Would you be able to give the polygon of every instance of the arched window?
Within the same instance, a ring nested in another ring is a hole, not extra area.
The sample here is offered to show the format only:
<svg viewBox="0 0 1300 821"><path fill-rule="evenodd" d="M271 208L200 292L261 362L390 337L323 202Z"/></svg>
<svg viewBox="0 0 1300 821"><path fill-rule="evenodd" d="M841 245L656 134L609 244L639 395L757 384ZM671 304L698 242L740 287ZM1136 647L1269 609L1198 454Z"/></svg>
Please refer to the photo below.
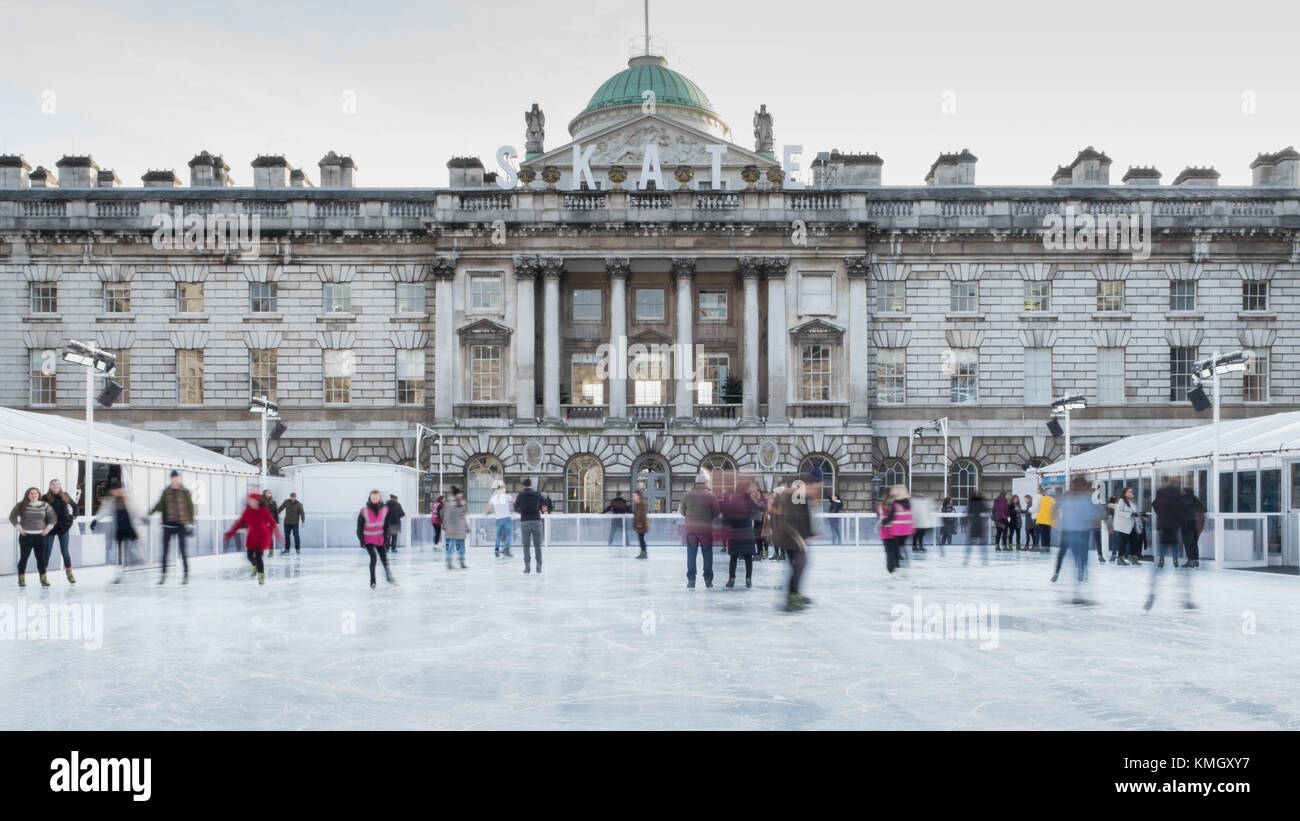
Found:
<svg viewBox="0 0 1300 821"><path fill-rule="evenodd" d="M633 468L634 490L640 490L646 497L648 513L665 513L670 511L671 501L670 475L666 461L658 455L650 454L642 457Z"/></svg>
<svg viewBox="0 0 1300 821"><path fill-rule="evenodd" d="M836 485L837 471L834 462L827 456L823 454L812 454L807 456L800 462L798 479L808 473L815 467L821 471L822 478L821 491L824 509L828 506L831 495L837 491Z"/></svg>
<svg viewBox="0 0 1300 821"><path fill-rule="evenodd" d="M735 491L737 466L732 458L724 454L711 454L702 460L700 469L708 473L710 477L710 487L714 494L721 495L729 494Z"/></svg>
<svg viewBox="0 0 1300 821"><path fill-rule="evenodd" d="M594 456L584 454L573 457L568 464L566 471L566 513L600 513L603 508L603 466Z"/></svg>
<svg viewBox="0 0 1300 821"><path fill-rule="evenodd" d="M907 486L907 470L905 462L899 459L892 459L885 462L881 473L884 489L888 489L897 485Z"/></svg>
<svg viewBox="0 0 1300 821"><path fill-rule="evenodd" d="M951 463L949 474L949 494L956 505L963 505L967 503L971 494L979 488L979 470L974 461L967 459L958 459Z"/></svg>
<svg viewBox="0 0 1300 821"><path fill-rule="evenodd" d="M497 482L504 481L504 473L501 462L496 457L489 454L473 456L466 464L466 483L465 494L469 514L475 514L483 512Z"/></svg>

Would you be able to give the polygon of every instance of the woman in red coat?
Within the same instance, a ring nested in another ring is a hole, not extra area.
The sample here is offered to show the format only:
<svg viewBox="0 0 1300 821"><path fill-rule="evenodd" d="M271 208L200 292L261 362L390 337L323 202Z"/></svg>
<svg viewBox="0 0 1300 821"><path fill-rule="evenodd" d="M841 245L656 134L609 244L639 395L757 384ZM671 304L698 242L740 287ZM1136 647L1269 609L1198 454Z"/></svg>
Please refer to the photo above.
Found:
<svg viewBox="0 0 1300 821"><path fill-rule="evenodd" d="M264 576L263 551L274 550L274 544L282 539L279 528L272 515L262 504L262 496L256 493L249 493L247 506L233 525L224 535L224 540L229 540L238 530L247 528L245 543L248 558L253 568L253 574L257 577L259 584L264 584Z"/></svg>

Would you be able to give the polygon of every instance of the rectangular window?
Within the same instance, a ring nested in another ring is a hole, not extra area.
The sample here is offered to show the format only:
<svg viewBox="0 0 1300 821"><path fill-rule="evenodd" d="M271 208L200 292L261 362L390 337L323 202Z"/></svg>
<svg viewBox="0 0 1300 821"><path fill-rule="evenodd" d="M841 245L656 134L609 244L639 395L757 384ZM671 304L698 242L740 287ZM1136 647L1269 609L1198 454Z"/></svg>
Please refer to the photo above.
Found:
<svg viewBox="0 0 1300 821"><path fill-rule="evenodd" d="M1024 283L1024 312L1049 312L1051 308L1051 281L1029 281Z"/></svg>
<svg viewBox="0 0 1300 821"><path fill-rule="evenodd" d="M571 365L571 403L579 405L604 405L604 382L601 376L600 356L591 354L580 354L572 356Z"/></svg>
<svg viewBox="0 0 1300 821"><path fill-rule="evenodd" d="M1193 366L1196 359L1196 349L1192 347L1170 347L1170 387L1169 398L1171 402L1180 402L1186 400L1186 393L1192 387L1193 379Z"/></svg>
<svg viewBox="0 0 1300 821"><path fill-rule="evenodd" d="M250 313L276 313L278 304L277 295L277 285L273 282L257 282L249 284L250 302Z"/></svg>
<svg viewBox="0 0 1300 821"><path fill-rule="evenodd" d="M634 401L635 405L658 405L663 403L665 394L665 384L667 373L665 354L652 352L635 358L631 365L629 376L633 379Z"/></svg>
<svg viewBox="0 0 1300 821"><path fill-rule="evenodd" d="M502 394L502 347L498 345L474 345L471 349L470 376L471 375L470 400L474 402L500 402Z"/></svg>
<svg viewBox="0 0 1300 821"><path fill-rule="evenodd" d="M426 288L425 283L419 282L412 283L400 282L396 286L396 312L400 314L424 314L426 310Z"/></svg>
<svg viewBox="0 0 1300 821"><path fill-rule="evenodd" d="M801 363L800 396L802 402L827 402L831 400L832 393L831 372L831 347L822 345L807 345L802 348Z"/></svg>
<svg viewBox="0 0 1300 821"><path fill-rule="evenodd" d="M250 399L254 397L265 397L273 402L278 402L278 351L274 349L250 349L249 354L250 384L249 382Z"/></svg>
<svg viewBox="0 0 1300 821"><path fill-rule="evenodd" d="M1169 282L1169 311L1196 311L1196 280L1177 280Z"/></svg>
<svg viewBox="0 0 1300 821"><path fill-rule="evenodd" d="M54 405L56 401L58 351L53 349L31 350L29 355L30 371L30 381L29 404L34 405Z"/></svg>
<svg viewBox="0 0 1300 821"><path fill-rule="evenodd" d="M1269 402L1269 348L1256 348L1247 350L1251 356L1248 368L1243 375L1243 401L1250 402Z"/></svg>
<svg viewBox="0 0 1300 821"><path fill-rule="evenodd" d="M876 281L876 288L877 303L876 307L877 313L902 313L906 311L906 280L896 280L894 281Z"/></svg>
<svg viewBox="0 0 1300 821"><path fill-rule="evenodd" d="M1268 311L1269 282L1265 281L1247 281L1242 284L1242 311Z"/></svg>
<svg viewBox="0 0 1300 821"><path fill-rule="evenodd" d="M183 314L202 314L204 310L204 282L181 282L176 285L177 312Z"/></svg>
<svg viewBox="0 0 1300 821"><path fill-rule="evenodd" d="M130 372L131 368L130 353L129 349L116 349L108 351L115 356L114 374L111 378L122 386L122 392L114 404L121 405L130 404Z"/></svg>
<svg viewBox="0 0 1300 821"><path fill-rule="evenodd" d="M469 311L478 312L500 313L502 304L502 277L495 275L474 276L469 277L470 298L469 303Z"/></svg>
<svg viewBox="0 0 1300 821"><path fill-rule="evenodd" d="M1051 405L1051 348L1025 348L1024 353L1024 404L1029 405Z"/></svg>
<svg viewBox="0 0 1300 821"><path fill-rule="evenodd" d="M833 276L829 273L818 273L802 272L799 278L799 313L806 315L829 315L834 313L833 286Z"/></svg>
<svg viewBox="0 0 1300 821"><path fill-rule="evenodd" d="M573 308L572 313L574 322L592 323L598 323L602 321L603 314L602 307L602 291L598 289L577 289L573 291Z"/></svg>
<svg viewBox="0 0 1300 821"><path fill-rule="evenodd" d="M725 321L728 317L728 293L724 290L700 290L699 295L699 320L704 321Z"/></svg>
<svg viewBox="0 0 1300 821"><path fill-rule="evenodd" d="M696 391L696 402L701 405L722 404L724 400L724 392L729 370L729 354L704 354L699 357L697 368Z"/></svg>
<svg viewBox="0 0 1300 821"><path fill-rule="evenodd" d="M131 295L129 282L104 282L103 287L103 312L108 313L129 313L131 309Z"/></svg>
<svg viewBox="0 0 1300 821"><path fill-rule="evenodd" d="M32 282L29 286L30 313L57 313L57 283L51 282Z"/></svg>
<svg viewBox="0 0 1300 821"><path fill-rule="evenodd" d="M1123 310L1124 304L1124 280L1098 280L1096 292L1097 298L1097 312L1118 312Z"/></svg>
<svg viewBox="0 0 1300 821"><path fill-rule="evenodd" d="M955 281L950 283L950 313L977 313L979 308L978 291L979 285L978 281Z"/></svg>
<svg viewBox="0 0 1300 821"><path fill-rule="evenodd" d="M1099 404L1123 404L1125 397L1125 357L1123 348L1098 348L1097 353L1097 393Z"/></svg>
<svg viewBox="0 0 1300 821"><path fill-rule="evenodd" d="M425 378L426 368L425 351L421 349L396 349L396 395L398 405L423 405L425 401Z"/></svg>
<svg viewBox="0 0 1300 821"><path fill-rule="evenodd" d="M979 369L978 350L964 349L954 350L954 357L950 379L950 401L959 404L975 403L978 399L978 373Z"/></svg>
<svg viewBox="0 0 1300 821"><path fill-rule="evenodd" d="M352 350L338 349L327 349L323 351L324 400L326 404L346 404L350 403L351 383L354 372L354 354Z"/></svg>
<svg viewBox="0 0 1300 821"><path fill-rule="evenodd" d="M196 349L179 349L177 353L176 361L177 373L177 402L182 405L201 405L204 400L204 351Z"/></svg>
<svg viewBox="0 0 1300 821"><path fill-rule="evenodd" d="M904 404L906 393L906 351L902 348L877 349L877 403L882 404Z"/></svg>
<svg viewBox="0 0 1300 821"><path fill-rule="evenodd" d="M322 313L352 313L351 296L351 283L325 282L322 287Z"/></svg>
<svg viewBox="0 0 1300 821"><path fill-rule="evenodd" d="M639 322L663 322L665 318L665 289L636 289L635 296L635 319Z"/></svg>

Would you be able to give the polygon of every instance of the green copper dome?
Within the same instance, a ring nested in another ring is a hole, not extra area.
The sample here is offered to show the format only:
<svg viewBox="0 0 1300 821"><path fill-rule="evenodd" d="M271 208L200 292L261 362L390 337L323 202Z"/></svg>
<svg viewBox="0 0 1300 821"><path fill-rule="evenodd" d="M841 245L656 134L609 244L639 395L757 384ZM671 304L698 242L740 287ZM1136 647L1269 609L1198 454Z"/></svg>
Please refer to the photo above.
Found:
<svg viewBox="0 0 1300 821"><path fill-rule="evenodd" d="M690 107L713 113L713 108L707 97L693 81L666 67L666 61L660 57L647 55L631 58L628 68L611 77L599 87L580 116L601 109L632 104L639 105L644 102L643 94L644 90L653 90L657 104L672 104Z"/></svg>

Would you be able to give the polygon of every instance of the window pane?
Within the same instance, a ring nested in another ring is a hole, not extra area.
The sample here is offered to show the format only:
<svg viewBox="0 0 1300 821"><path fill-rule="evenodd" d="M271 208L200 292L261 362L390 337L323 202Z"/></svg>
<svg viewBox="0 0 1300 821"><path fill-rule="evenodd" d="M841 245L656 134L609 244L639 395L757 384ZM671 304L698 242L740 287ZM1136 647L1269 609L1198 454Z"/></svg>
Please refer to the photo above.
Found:
<svg viewBox="0 0 1300 821"><path fill-rule="evenodd" d="M112 379L122 386L122 391L115 403L120 405L130 404L130 382L131 360L130 351L126 349L115 349L108 352L115 356L114 374Z"/></svg>
<svg viewBox="0 0 1300 821"><path fill-rule="evenodd" d="M1123 311L1124 280L1098 280L1097 285L1097 311Z"/></svg>
<svg viewBox="0 0 1300 821"><path fill-rule="evenodd" d="M725 400L723 395L726 381L728 377L729 355L723 354L709 354L700 356L697 366L696 399L697 404L720 404Z"/></svg>
<svg viewBox="0 0 1300 821"><path fill-rule="evenodd" d="M204 313L204 284L200 282L186 283L177 283L176 289L178 313Z"/></svg>
<svg viewBox="0 0 1300 821"><path fill-rule="evenodd" d="M470 276L470 310L498 312L501 307L502 281L499 276Z"/></svg>
<svg viewBox="0 0 1300 821"><path fill-rule="evenodd" d="M471 350L471 375L470 400L477 402L496 402L501 400L502 378L502 350L500 345L474 345Z"/></svg>
<svg viewBox="0 0 1300 821"><path fill-rule="evenodd" d="M56 388L58 352L52 349L44 350L32 350L29 355L30 367L30 403L34 405L56 404Z"/></svg>
<svg viewBox="0 0 1300 821"><path fill-rule="evenodd" d="M699 292L699 319L704 320L711 320L718 321L727 319L728 313L728 293L724 290L709 290Z"/></svg>
<svg viewBox="0 0 1300 821"><path fill-rule="evenodd" d="M1170 286L1170 292L1169 311L1193 311L1196 307L1196 281L1171 281Z"/></svg>
<svg viewBox="0 0 1300 821"><path fill-rule="evenodd" d="M906 312L906 280L900 280L896 281L880 281L876 282L877 294L877 312Z"/></svg>
<svg viewBox="0 0 1300 821"><path fill-rule="evenodd" d="M1169 397L1171 402L1186 401L1186 393L1193 385L1192 368L1196 355L1196 349L1191 347L1170 347L1170 390Z"/></svg>
<svg viewBox="0 0 1300 821"><path fill-rule="evenodd" d="M420 349L396 349L397 403L403 405L423 405L425 400L425 351Z"/></svg>
<svg viewBox="0 0 1300 821"><path fill-rule="evenodd" d="M1243 295L1242 309L1246 311L1266 311L1268 307L1268 282L1252 282L1243 283L1242 291Z"/></svg>
<svg viewBox="0 0 1300 821"><path fill-rule="evenodd" d="M31 313L57 313L57 284L52 282L36 282L29 285L30 309Z"/></svg>
<svg viewBox="0 0 1300 821"><path fill-rule="evenodd" d="M978 311L978 282L950 282L950 311L970 313Z"/></svg>
<svg viewBox="0 0 1300 821"><path fill-rule="evenodd" d="M354 354L352 350L327 349L323 353L324 377L325 381L324 394L326 404L345 404L350 402L351 379L354 372Z"/></svg>
<svg viewBox="0 0 1300 821"><path fill-rule="evenodd" d="M877 349L877 401L881 404L903 404L905 400L905 349Z"/></svg>
<svg viewBox="0 0 1300 821"><path fill-rule="evenodd" d="M955 350L954 354L953 371L950 381L950 401L957 403L972 403L977 401L978 395L978 351L964 350Z"/></svg>
<svg viewBox="0 0 1300 821"><path fill-rule="evenodd" d="M323 283L323 312L328 313L351 313L351 283Z"/></svg>
<svg viewBox="0 0 1300 821"><path fill-rule="evenodd" d="M571 381L572 387L570 400L573 404L590 405L599 405L604 404L604 382L601 376L601 367L593 355L575 355L571 364Z"/></svg>
<svg viewBox="0 0 1300 821"><path fill-rule="evenodd" d="M277 312L277 288L275 283L250 283L250 311L256 313Z"/></svg>
<svg viewBox="0 0 1300 821"><path fill-rule="evenodd" d="M573 321L578 322L600 322L602 318L602 310L601 291L596 289L581 289L573 291Z"/></svg>
<svg viewBox="0 0 1300 821"><path fill-rule="evenodd" d="M250 398L265 397L273 402L278 402L277 386L278 382L278 351L274 349L250 349L249 353L250 369Z"/></svg>
<svg viewBox="0 0 1300 821"><path fill-rule="evenodd" d="M1098 379L1097 386L1099 402L1109 404L1122 404L1124 400L1124 350L1120 348L1099 348L1097 352L1097 369Z"/></svg>
<svg viewBox="0 0 1300 821"><path fill-rule="evenodd" d="M183 349L177 351L178 403L184 405L198 405L203 403L204 397L204 354L203 350Z"/></svg>
<svg viewBox="0 0 1300 821"><path fill-rule="evenodd" d="M103 286L103 309L105 313L130 313L130 282L106 282Z"/></svg>
<svg viewBox="0 0 1300 821"><path fill-rule="evenodd" d="M635 301L635 316L638 321L663 321L665 317L665 291L661 289L637 289Z"/></svg>
<svg viewBox="0 0 1300 821"><path fill-rule="evenodd" d="M1026 405L1046 405L1051 403L1051 351L1047 348L1026 348L1024 352L1024 400Z"/></svg>
<svg viewBox="0 0 1300 821"><path fill-rule="evenodd" d="M424 283L398 283L396 289L396 312L401 313L417 313L422 314L426 312L426 288Z"/></svg>
<svg viewBox="0 0 1300 821"><path fill-rule="evenodd" d="M1051 281L1033 281L1024 283L1024 311L1039 311L1043 312L1050 311Z"/></svg>
<svg viewBox="0 0 1300 821"><path fill-rule="evenodd" d="M1247 371L1243 375L1243 400L1249 402L1265 402L1269 400L1269 349L1262 348L1248 350L1251 357Z"/></svg>
<svg viewBox="0 0 1300 821"><path fill-rule="evenodd" d="M831 350L829 346L809 345L803 348L801 360L801 402L827 402L831 400Z"/></svg>

